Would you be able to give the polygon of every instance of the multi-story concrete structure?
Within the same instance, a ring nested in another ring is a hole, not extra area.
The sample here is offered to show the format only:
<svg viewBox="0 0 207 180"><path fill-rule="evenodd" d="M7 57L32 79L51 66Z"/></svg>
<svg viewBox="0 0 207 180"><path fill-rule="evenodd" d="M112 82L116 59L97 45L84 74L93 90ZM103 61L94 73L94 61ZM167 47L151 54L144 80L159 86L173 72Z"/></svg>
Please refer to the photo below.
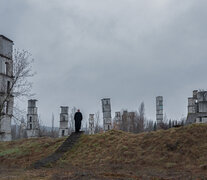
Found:
<svg viewBox="0 0 207 180"><path fill-rule="evenodd" d="M120 129L121 127L121 112L115 112L114 123L114 129Z"/></svg>
<svg viewBox="0 0 207 180"><path fill-rule="evenodd" d="M89 114L89 134L94 134L95 132L94 119L94 114Z"/></svg>
<svg viewBox="0 0 207 180"><path fill-rule="evenodd" d="M158 96L157 98L156 96L156 115L157 127L159 130L161 123L162 125L163 119L163 97L162 96Z"/></svg>
<svg viewBox="0 0 207 180"><path fill-rule="evenodd" d="M13 41L2 35L0 35L0 141L10 141L11 139L11 122L13 111L13 105L14 101L12 89L13 79L13 58L12 60L13 52Z"/></svg>
<svg viewBox="0 0 207 180"><path fill-rule="evenodd" d="M188 124L195 123L207 123L207 91L202 91L194 90L193 93L193 97L188 98L188 114L186 123Z"/></svg>
<svg viewBox="0 0 207 180"><path fill-rule="evenodd" d="M68 127L68 116L69 118L68 113L68 108L69 110L68 106L61 106L60 121L59 133L59 137L68 136L69 132Z"/></svg>
<svg viewBox="0 0 207 180"><path fill-rule="evenodd" d="M29 99L31 100L28 100L28 105L27 122L27 137L30 138L38 137L39 136L40 126L39 128L38 114L37 109L38 109L36 105L37 100L33 99Z"/></svg>
<svg viewBox="0 0 207 180"><path fill-rule="evenodd" d="M104 131L107 131L112 129L112 124L111 113L111 109L110 98L104 98L103 100L102 98L102 103L103 119L103 125Z"/></svg>

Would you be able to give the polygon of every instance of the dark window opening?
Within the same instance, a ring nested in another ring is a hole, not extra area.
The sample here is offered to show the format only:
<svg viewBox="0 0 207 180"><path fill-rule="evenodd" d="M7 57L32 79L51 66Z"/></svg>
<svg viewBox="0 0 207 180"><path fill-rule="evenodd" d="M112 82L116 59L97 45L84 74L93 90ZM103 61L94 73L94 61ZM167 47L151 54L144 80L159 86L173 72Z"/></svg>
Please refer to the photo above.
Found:
<svg viewBox="0 0 207 180"><path fill-rule="evenodd" d="M30 124L30 131L32 128L32 124Z"/></svg>
<svg viewBox="0 0 207 180"><path fill-rule="evenodd" d="M5 65L5 72L7 76L9 73L9 63L6 62Z"/></svg>
<svg viewBox="0 0 207 180"><path fill-rule="evenodd" d="M10 102L6 101L6 111L7 115L9 111L9 103Z"/></svg>
<svg viewBox="0 0 207 180"><path fill-rule="evenodd" d="M108 130L110 130L110 126L108 124Z"/></svg>
<svg viewBox="0 0 207 180"><path fill-rule="evenodd" d="M202 122L202 118L200 118L200 122Z"/></svg>
<svg viewBox="0 0 207 180"><path fill-rule="evenodd" d="M11 92L10 91L10 81L7 81L7 93Z"/></svg>
<svg viewBox="0 0 207 180"><path fill-rule="evenodd" d="M64 136L65 130L62 130L62 136Z"/></svg>
<svg viewBox="0 0 207 180"><path fill-rule="evenodd" d="M30 117L29 121L32 122L32 117Z"/></svg>

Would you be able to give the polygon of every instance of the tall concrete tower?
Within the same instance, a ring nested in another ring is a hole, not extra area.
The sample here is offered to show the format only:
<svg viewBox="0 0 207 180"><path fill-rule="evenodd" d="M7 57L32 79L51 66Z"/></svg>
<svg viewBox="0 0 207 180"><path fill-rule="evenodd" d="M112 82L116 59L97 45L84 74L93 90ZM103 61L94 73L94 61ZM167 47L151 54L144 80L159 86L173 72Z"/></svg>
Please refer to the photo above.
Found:
<svg viewBox="0 0 207 180"><path fill-rule="evenodd" d="M12 57L13 51L13 41L2 35L0 35L0 141L11 141L11 122L13 111L13 105L14 101L12 89L13 77L13 61Z"/></svg>
<svg viewBox="0 0 207 180"><path fill-rule="evenodd" d="M29 138L38 137L39 135L39 127L40 129L39 125L38 116L37 109L38 109L36 105L37 100L33 99L29 99L31 100L28 100L28 105L27 122L27 137Z"/></svg>
<svg viewBox="0 0 207 180"><path fill-rule="evenodd" d="M156 96L156 116L157 126L159 130L161 123L162 125L163 119L163 97L162 96L158 96L157 98Z"/></svg>
<svg viewBox="0 0 207 180"><path fill-rule="evenodd" d="M59 133L59 137L68 136L69 133L68 128L68 116L69 118L68 113L68 108L69 110L68 106L61 106L60 121Z"/></svg>
<svg viewBox="0 0 207 180"><path fill-rule="evenodd" d="M94 134L95 132L94 119L94 114L89 114L89 134Z"/></svg>
<svg viewBox="0 0 207 180"><path fill-rule="evenodd" d="M103 119L103 123L104 131L107 131L112 129L112 125L111 114L111 109L110 98L104 98L103 100L102 98L102 103Z"/></svg>

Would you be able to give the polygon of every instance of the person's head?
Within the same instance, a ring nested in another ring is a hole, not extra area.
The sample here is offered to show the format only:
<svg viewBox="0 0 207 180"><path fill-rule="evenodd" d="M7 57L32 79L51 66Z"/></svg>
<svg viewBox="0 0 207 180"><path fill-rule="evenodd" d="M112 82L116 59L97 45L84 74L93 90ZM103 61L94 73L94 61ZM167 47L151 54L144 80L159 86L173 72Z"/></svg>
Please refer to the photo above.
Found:
<svg viewBox="0 0 207 180"><path fill-rule="evenodd" d="M77 112L80 112L80 109L78 109Z"/></svg>

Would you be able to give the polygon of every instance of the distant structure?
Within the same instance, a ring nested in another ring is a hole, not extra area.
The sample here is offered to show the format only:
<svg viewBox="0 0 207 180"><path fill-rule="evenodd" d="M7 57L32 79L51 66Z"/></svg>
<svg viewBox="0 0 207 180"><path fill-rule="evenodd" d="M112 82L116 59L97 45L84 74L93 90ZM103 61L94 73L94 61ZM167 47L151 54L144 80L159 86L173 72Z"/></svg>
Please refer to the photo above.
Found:
<svg viewBox="0 0 207 180"><path fill-rule="evenodd" d="M36 105L37 100L33 99L29 99L31 100L28 100L28 105L27 122L27 137L30 138L38 137L39 135L39 130L40 132L39 127L40 129L39 125L38 116L37 109L38 109Z"/></svg>
<svg viewBox="0 0 207 180"><path fill-rule="evenodd" d="M69 110L68 106L61 106L60 121L59 133L59 137L68 136L69 133L68 128L68 108Z"/></svg>
<svg viewBox="0 0 207 180"><path fill-rule="evenodd" d="M21 123L19 129L19 137L22 138L26 138L27 137L26 130L27 127L25 121L23 117L22 116Z"/></svg>
<svg viewBox="0 0 207 180"><path fill-rule="evenodd" d="M202 91L194 90L193 93L193 97L188 98L188 114L186 122L186 124L199 123L207 123L207 91Z"/></svg>
<svg viewBox="0 0 207 180"><path fill-rule="evenodd" d="M94 114L89 114L89 134L94 134L95 132L94 119Z"/></svg>
<svg viewBox="0 0 207 180"><path fill-rule="evenodd" d="M13 61L12 57L13 51L13 41L2 35L0 35L0 141L11 141L11 121L13 112L13 108L14 98L12 94L11 87L13 80Z"/></svg>
<svg viewBox="0 0 207 180"><path fill-rule="evenodd" d="M103 119L103 125L104 131L107 131L112 129L112 125L111 114L111 109L110 98L104 98L103 100L102 98L102 103Z"/></svg>
<svg viewBox="0 0 207 180"><path fill-rule="evenodd" d="M158 96L157 98L156 96L156 115L157 127L158 129L161 128L161 125L163 121L163 97L162 96Z"/></svg>
<svg viewBox="0 0 207 180"><path fill-rule="evenodd" d="M118 129L117 130L121 128L121 112L115 112L114 125L114 129Z"/></svg>
<svg viewBox="0 0 207 180"><path fill-rule="evenodd" d="M128 119L129 125L130 123L129 130L127 131L131 132L135 132L135 115L136 117L135 112L128 112Z"/></svg>

